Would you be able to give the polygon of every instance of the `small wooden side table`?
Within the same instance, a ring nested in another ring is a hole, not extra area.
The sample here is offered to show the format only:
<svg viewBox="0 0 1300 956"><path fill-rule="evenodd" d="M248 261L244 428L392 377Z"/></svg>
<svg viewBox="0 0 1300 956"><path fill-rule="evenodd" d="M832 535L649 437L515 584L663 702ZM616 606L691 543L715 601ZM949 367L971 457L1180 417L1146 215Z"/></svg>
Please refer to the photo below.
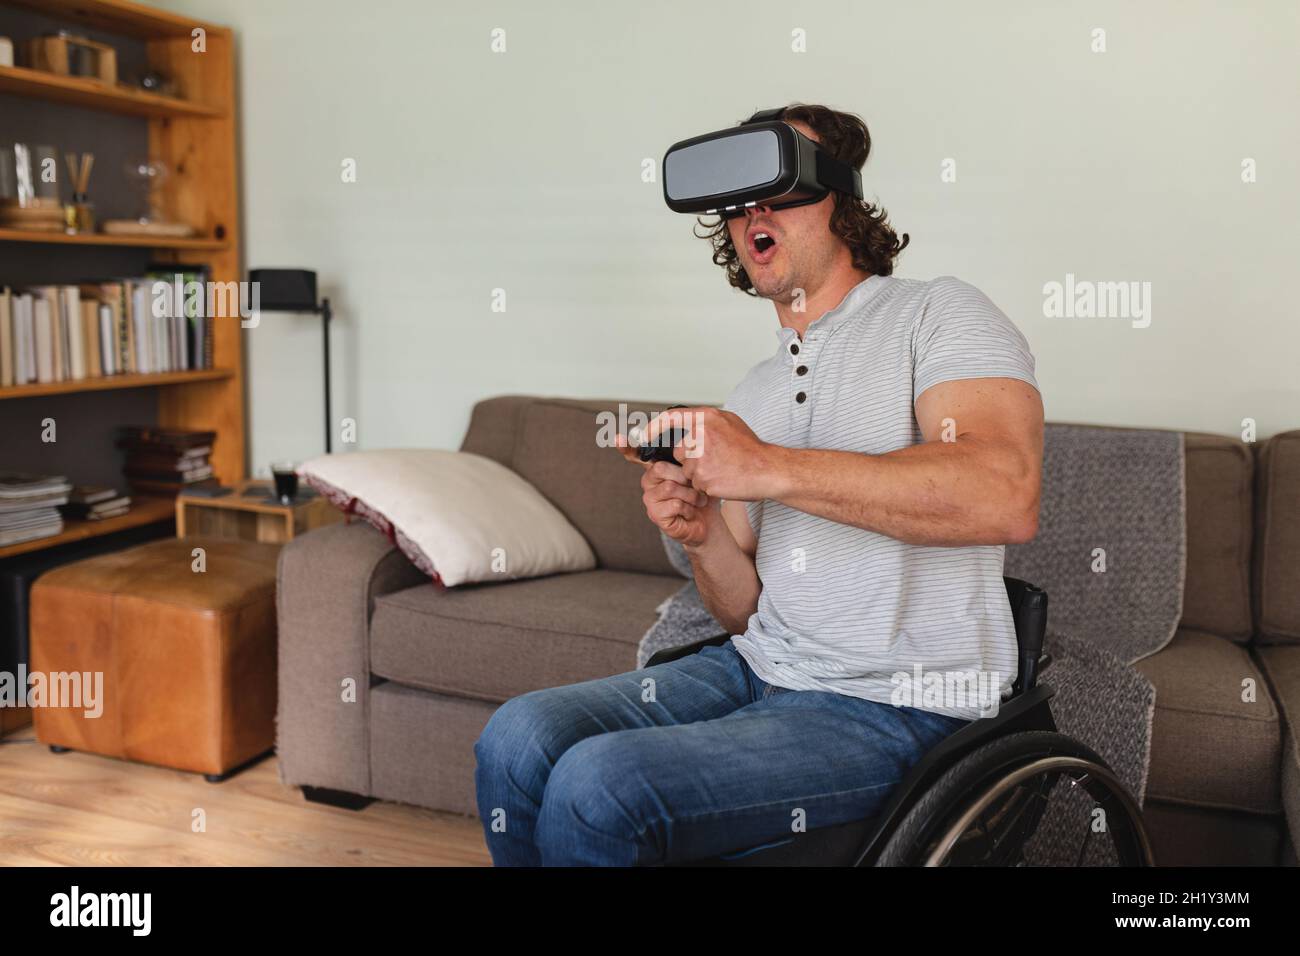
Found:
<svg viewBox="0 0 1300 956"><path fill-rule="evenodd" d="M322 496L300 490L298 497L293 503L286 505L271 497L271 481L248 481L239 485L229 494L216 498L180 495L176 500L176 525L178 537L202 535L282 544L307 531L343 520L343 513Z"/></svg>

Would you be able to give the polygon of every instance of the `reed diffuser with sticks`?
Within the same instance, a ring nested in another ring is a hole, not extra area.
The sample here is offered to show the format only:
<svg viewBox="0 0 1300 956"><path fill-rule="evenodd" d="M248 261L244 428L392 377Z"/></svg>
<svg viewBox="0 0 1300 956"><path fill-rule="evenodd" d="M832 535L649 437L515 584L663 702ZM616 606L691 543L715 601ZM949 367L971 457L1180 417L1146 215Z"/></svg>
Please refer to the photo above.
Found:
<svg viewBox="0 0 1300 956"><path fill-rule="evenodd" d="M94 162L94 154L88 152L81 154L80 160L75 153L64 154L71 180L73 191L70 203L65 206L65 226L68 233L73 234L94 231L95 226L93 205L88 198L88 186L89 178Z"/></svg>

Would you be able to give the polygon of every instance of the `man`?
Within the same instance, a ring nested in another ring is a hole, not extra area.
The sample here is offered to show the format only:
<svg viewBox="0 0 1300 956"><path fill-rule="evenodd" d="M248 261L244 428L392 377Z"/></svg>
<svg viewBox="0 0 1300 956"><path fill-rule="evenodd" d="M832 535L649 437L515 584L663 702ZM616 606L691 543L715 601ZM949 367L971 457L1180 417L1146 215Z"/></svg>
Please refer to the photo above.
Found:
<svg viewBox="0 0 1300 956"><path fill-rule="evenodd" d="M989 704L908 686L919 675L981 675L1005 694L1016 674L1016 641L1002 579L1003 544L1032 539L1037 528L1043 416L1027 342L1009 320L976 289L950 277L925 282L892 278L893 260L903 247L881 209L833 191L817 203L775 210L760 205L719 224L709 237L732 285L774 303L779 323L777 352L751 370L721 409L691 407L652 421L649 440L676 421L691 433L670 462L647 464L642 481L647 515L688 554L701 595L732 641L654 668L516 697L495 713L476 746L478 802L489 848L497 864L646 864L696 859L788 840L793 832L873 816L912 763ZM837 158L861 169L871 148L866 125L859 118L819 106L795 105L779 116Z"/></svg>

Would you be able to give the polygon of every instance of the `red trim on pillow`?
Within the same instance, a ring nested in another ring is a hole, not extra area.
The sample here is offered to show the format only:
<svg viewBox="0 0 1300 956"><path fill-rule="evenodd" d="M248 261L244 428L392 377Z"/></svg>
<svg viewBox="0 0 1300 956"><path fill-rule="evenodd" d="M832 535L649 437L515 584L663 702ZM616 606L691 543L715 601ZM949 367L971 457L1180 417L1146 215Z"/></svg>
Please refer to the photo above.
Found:
<svg viewBox="0 0 1300 956"><path fill-rule="evenodd" d="M346 514L360 517L382 534L420 570L430 577L432 583L441 588L446 587L429 557L382 513L368 505L358 498L309 473L303 473L302 477L307 484Z"/></svg>

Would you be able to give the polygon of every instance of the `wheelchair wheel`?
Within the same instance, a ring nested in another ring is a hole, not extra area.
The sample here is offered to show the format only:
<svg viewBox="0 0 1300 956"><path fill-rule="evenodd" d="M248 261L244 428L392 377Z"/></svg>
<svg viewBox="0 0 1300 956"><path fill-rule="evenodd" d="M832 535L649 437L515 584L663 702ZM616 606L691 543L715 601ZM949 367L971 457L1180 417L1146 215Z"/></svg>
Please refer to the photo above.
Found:
<svg viewBox="0 0 1300 956"><path fill-rule="evenodd" d="M1073 865L1152 866L1152 854L1138 806L1104 761L1087 746L1061 733L1030 731L1011 734L981 746L946 771L908 811L875 860L876 866L1025 866L1027 847L1031 847L1048 808L1052 807L1051 848L1059 862L1065 840ZM1076 832L1078 852L1073 856Z"/></svg>

